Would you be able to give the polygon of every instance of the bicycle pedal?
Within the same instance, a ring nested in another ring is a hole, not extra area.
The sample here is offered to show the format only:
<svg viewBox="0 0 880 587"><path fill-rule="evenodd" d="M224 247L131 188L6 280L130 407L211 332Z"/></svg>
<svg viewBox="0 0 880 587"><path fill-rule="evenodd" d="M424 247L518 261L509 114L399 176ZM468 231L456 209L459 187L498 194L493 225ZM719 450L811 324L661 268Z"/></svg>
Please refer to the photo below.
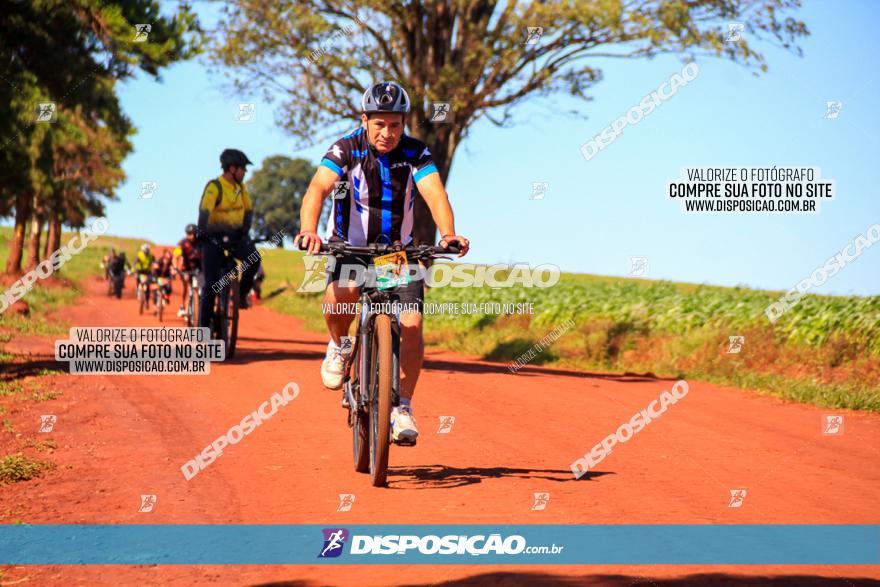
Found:
<svg viewBox="0 0 880 587"><path fill-rule="evenodd" d="M392 437L392 443L402 447L412 447L416 446L417 442L417 437L406 437L395 440Z"/></svg>

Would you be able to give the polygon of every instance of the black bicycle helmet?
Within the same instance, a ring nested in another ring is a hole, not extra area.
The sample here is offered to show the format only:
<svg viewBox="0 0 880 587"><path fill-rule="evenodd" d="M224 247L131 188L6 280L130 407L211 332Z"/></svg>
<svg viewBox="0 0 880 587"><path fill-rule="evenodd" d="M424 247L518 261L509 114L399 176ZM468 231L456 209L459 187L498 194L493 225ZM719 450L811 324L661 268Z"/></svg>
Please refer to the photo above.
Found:
<svg viewBox="0 0 880 587"><path fill-rule="evenodd" d="M196 229L197 228L195 224L189 223L191 224L186 225L185 232L188 235L195 233Z"/></svg>
<svg viewBox="0 0 880 587"><path fill-rule="evenodd" d="M243 152L237 149L225 149L220 156L221 167L225 170L228 166L233 165L240 167L253 164Z"/></svg>
<svg viewBox="0 0 880 587"><path fill-rule="evenodd" d="M410 110L410 101L408 96L404 89L396 83L386 81L374 85L363 94L362 101L362 111L367 114L376 112L408 113Z"/></svg>

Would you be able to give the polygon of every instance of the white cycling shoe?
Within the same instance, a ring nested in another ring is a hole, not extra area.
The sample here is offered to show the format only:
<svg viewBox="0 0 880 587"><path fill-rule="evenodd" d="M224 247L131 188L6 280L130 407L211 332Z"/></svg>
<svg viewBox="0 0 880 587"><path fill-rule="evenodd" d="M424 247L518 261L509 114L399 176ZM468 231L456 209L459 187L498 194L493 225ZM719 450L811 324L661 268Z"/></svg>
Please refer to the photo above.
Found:
<svg viewBox="0 0 880 587"><path fill-rule="evenodd" d="M415 419L411 407L407 406L400 406L392 408L391 417L391 421L392 441L402 446L414 446L419 434L415 423Z"/></svg>
<svg viewBox="0 0 880 587"><path fill-rule="evenodd" d="M344 375L344 358L339 348L331 340L328 346L326 355L321 367L321 374L323 385L330 389L341 389Z"/></svg>

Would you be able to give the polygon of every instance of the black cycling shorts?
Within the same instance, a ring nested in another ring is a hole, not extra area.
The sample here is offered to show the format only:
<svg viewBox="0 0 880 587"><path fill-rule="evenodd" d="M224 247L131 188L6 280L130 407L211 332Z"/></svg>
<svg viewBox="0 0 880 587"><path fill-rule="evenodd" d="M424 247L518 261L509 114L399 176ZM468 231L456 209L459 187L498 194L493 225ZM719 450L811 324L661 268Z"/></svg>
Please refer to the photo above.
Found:
<svg viewBox="0 0 880 587"><path fill-rule="evenodd" d="M369 258L356 255L345 255L341 258L330 256L327 263L327 285L333 282L339 282L342 276L342 285L347 285L352 275L352 271L347 268L343 276L343 270L346 266L359 265L364 268L364 272L356 275L363 275L366 285L374 281L374 271L369 265ZM424 279L414 279L409 284L388 290L391 295L392 302L397 302L408 308L417 307L419 313L423 313L424 293Z"/></svg>

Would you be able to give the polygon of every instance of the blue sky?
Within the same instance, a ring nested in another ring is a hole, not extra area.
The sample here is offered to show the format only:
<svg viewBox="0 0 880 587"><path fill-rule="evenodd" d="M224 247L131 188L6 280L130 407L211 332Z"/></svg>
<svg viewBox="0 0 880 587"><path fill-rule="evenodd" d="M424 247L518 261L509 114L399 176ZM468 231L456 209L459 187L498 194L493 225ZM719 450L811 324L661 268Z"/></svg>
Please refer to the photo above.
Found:
<svg viewBox="0 0 880 587"><path fill-rule="evenodd" d="M648 256L647 278L788 290L880 218L877 184L880 124L876 106L880 85L876 57L880 52L876 23L880 17L880 2L809 2L800 13L813 34L802 43L804 58L763 45L770 71L757 78L741 66L717 59L699 59L700 76L588 162L578 149L683 65L674 55L647 61L603 60L604 80L593 90L593 102L580 102L564 96L525 102L516 111L516 125L502 130L483 120L475 124L456 154L447 187L456 215L458 231L472 239L471 261L554 263L566 271L626 276L633 256ZM326 141L304 150L292 151L293 141L276 128L271 104L263 102L258 93L233 94L199 62L187 62L165 70L161 84L144 76L120 86L121 105L138 127L134 152L123 164L129 180L119 190L120 201L107 206L111 233L168 243L179 239L186 223L195 220L199 196L206 181L218 173L218 153L227 146L238 146L259 164L268 155L283 154L318 162L330 143ZM837 184L838 198L824 202L819 215L685 215L664 194L667 181L678 177L680 167L689 166L816 166ZM819 293L880 295L880 245L870 248L815 292ZM234 121L240 102L256 102L256 122L245 124ZM839 119L823 119L827 99L844 102ZM151 199L139 199L140 181L156 180L159 187ZM532 182L549 182L549 191L543 200L530 200ZM589 114L589 120L576 119L561 112L573 109Z"/></svg>

